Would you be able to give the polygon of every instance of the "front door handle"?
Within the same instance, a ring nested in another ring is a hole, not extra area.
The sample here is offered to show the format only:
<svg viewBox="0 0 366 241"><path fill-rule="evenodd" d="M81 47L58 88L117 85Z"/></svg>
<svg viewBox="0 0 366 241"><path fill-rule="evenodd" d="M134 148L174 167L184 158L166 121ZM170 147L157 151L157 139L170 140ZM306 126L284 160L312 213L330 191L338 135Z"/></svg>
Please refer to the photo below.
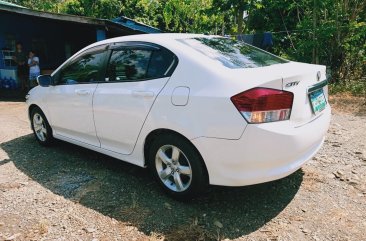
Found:
<svg viewBox="0 0 366 241"><path fill-rule="evenodd" d="M90 90L80 89L79 90L75 90L75 92L76 94L84 96L84 95L88 95L92 92Z"/></svg>
<svg viewBox="0 0 366 241"><path fill-rule="evenodd" d="M148 91L132 91L132 96L137 97L154 97L154 92Z"/></svg>

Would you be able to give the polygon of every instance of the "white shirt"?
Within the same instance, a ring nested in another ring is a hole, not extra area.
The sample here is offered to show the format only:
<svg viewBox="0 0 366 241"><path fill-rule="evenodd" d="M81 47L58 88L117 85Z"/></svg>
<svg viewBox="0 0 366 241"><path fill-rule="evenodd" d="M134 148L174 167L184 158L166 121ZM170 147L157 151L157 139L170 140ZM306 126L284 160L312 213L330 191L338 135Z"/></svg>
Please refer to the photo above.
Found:
<svg viewBox="0 0 366 241"><path fill-rule="evenodd" d="M37 64L30 67L30 71L29 69L30 74L38 74L40 73L39 62L39 58L37 57L32 57L34 58L29 58L28 60L28 64L31 64L33 60L34 61L38 63Z"/></svg>

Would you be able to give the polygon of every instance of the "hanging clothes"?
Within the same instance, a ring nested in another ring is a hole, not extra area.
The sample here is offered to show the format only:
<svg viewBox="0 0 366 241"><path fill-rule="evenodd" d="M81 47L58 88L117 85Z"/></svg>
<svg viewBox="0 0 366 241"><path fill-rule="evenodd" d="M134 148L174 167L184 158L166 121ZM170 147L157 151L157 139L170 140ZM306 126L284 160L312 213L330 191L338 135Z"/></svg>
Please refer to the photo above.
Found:
<svg viewBox="0 0 366 241"><path fill-rule="evenodd" d="M272 33L268 32L264 32L266 33L251 34L247 34L237 35L237 39L240 41L244 41L246 43L257 47L266 50L270 50L273 46L273 38Z"/></svg>

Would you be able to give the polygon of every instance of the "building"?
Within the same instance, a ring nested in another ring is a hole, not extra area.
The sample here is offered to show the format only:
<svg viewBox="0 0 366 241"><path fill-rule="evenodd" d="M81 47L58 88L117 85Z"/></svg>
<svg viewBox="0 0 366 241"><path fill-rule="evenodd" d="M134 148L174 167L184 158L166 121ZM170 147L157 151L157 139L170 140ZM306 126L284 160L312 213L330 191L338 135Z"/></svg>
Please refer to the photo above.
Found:
<svg viewBox="0 0 366 241"><path fill-rule="evenodd" d="M100 19L64 14L52 13L32 10L27 8L0 0L0 81L6 78L16 78L14 64L11 59L12 53L15 48L16 42L22 42L25 51L35 50L40 59L40 65L42 72L48 73L56 68L74 53L84 47L94 42L113 37L135 34L150 33L157 33L161 30L137 22L129 18L121 17L112 20Z"/></svg>

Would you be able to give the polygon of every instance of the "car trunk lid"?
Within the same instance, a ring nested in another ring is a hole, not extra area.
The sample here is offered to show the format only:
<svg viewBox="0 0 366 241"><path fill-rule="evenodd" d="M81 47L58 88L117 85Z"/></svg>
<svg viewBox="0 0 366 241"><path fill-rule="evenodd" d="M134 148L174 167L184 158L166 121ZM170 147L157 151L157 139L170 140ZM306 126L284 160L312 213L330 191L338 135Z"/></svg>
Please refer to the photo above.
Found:
<svg viewBox="0 0 366 241"><path fill-rule="evenodd" d="M328 93L326 75L326 66L297 63L293 63L293 69L290 71L283 71L282 76L282 89L293 93L294 97L290 120L296 124L300 125L310 121L320 114L327 104Z"/></svg>
<svg viewBox="0 0 366 241"><path fill-rule="evenodd" d="M326 66L292 62L283 64L277 64L265 67L230 70L224 74L226 75L230 74L230 79L234 80L232 83L230 93L238 93L238 90L247 90L258 87L269 88L291 92L294 96L293 103L291 111L290 120L295 126L301 125L310 121L317 117L322 112L314 112L312 104L309 95L310 93L319 89L323 91L326 102L328 97L326 82Z"/></svg>

